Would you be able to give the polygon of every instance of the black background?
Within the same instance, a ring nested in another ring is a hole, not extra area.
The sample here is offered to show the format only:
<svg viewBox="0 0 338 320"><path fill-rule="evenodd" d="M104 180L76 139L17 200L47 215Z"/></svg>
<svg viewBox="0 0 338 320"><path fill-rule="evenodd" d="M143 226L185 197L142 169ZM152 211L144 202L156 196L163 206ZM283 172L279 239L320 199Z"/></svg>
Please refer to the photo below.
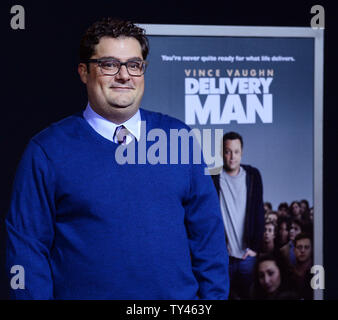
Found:
<svg viewBox="0 0 338 320"><path fill-rule="evenodd" d="M86 28L92 23L104 16L118 17L131 20L138 23L259 26L290 26L309 27L312 16L310 10L313 5L320 4L325 8L324 112L324 183L323 187L324 201L324 238L325 299L338 299L338 278L336 274L338 267L338 260L336 251L338 216L336 201L338 195L336 162L337 134L336 119L338 115L337 111L335 83L337 28L334 21L335 9L327 1L252 1L247 3L242 1L217 1L213 0L183 1L98 1L85 2L75 1L32 1L16 0L14 1L1 1L0 8L0 56L0 104L1 182L0 221L0 261L3 262L3 242L4 234L3 219L8 208L12 184L17 164L28 141L32 136L50 124L84 108L87 102L85 89L77 74L78 52L79 41ZM10 26L11 17L10 8L17 3L25 8L25 30L12 30ZM4 271L2 263L0 263L0 299L5 299L5 282L1 275Z"/></svg>

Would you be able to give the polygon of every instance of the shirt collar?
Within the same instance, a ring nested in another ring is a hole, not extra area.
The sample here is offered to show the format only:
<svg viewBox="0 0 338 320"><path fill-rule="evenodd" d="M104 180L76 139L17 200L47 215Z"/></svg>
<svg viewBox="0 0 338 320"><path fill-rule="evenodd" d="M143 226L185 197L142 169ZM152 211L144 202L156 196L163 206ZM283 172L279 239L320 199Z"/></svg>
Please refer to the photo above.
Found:
<svg viewBox="0 0 338 320"><path fill-rule="evenodd" d="M102 136L108 140L113 141L113 138L116 128L121 125L124 125L125 127L136 139L138 142L140 139L141 121L140 110L137 111L133 117L124 122L120 124L116 124L106 119L95 112L91 107L89 103L88 103L86 108L83 113L84 117L93 129Z"/></svg>

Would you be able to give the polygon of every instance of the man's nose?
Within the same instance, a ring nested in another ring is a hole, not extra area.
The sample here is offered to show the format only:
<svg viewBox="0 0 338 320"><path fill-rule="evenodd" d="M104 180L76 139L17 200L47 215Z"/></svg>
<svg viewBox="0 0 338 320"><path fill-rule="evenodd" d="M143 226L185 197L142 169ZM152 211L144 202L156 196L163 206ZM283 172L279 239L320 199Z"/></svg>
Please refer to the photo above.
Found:
<svg viewBox="0 0 338 320"><path fill-rule="evenodd" d="M122 65L118 73L117 73L115 77L118 79L126 81L127 80L129 80L130 76L127 70L127 69L126 65Z"/></svg>

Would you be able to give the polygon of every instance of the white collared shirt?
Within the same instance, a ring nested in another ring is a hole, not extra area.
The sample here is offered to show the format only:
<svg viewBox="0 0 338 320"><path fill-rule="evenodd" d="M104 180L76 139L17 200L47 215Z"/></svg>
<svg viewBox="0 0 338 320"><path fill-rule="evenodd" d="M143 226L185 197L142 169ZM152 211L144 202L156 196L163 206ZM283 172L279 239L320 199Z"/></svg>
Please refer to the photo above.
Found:
<svg viewBox="0 0 338 320"><path fill-rule="evenodd" d="M126 121L120 124L116 124L104 118L95 112L91 107L89 103L88 103L86 108L83 113L84 117L92 128L98 133L105 138L113 142L115 142L113 138L117 126L123 125L136 139L138 141L140 140L141 122L141 118L139 109L135 114L135 115ZM133 138L129 134L126 137L126 144L131 142Z"/></svg>

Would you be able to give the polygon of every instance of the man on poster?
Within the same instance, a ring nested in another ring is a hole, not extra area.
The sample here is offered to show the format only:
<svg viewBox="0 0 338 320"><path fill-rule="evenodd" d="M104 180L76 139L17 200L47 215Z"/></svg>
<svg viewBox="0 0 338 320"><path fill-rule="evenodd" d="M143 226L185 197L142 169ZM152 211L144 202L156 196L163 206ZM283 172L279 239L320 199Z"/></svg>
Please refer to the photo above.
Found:
<svg viewBox="0 0 338 320"><path fill-rule="evenodd" d="M237 132L229 132L223 135L223 170L218 174L212 176L219 197L226 235L229 255L230 293L230 298L235 299L248 299L250 287L253 282L253 270L256 260L256 256L262 242L264 230L264 217L263 194L262 180L258 169L248 165L241 164L243 148L243 139Z"/></svg>
<svg viewBox="0 0 338 320"><path fill-rule="evenodd" d="M144 133L140 132L140 120L145 121L148 129L160 128L169 135L170 129L189 129L184 123L171 117L141 109L140 105L144 90L144 76L148 51L148 41L142 29L129 22L107 18L93 24L87 31L81 41L78 71L81 79L87 88L88 104L85 110L55 123L32 138L27 147L18 168L14 184L10 208L6 218L7 240L6 262L9 278L12 266L19 265L25 270L25 284L23 289L11 287L11 297L18 299L227 299L229 286L228 271L228 259L218 198L210 178L204 174L205 164L192 163L171 165L133 164L119 165L115 157L115 151L121 144L136 143L144 139Z"/></svg>

